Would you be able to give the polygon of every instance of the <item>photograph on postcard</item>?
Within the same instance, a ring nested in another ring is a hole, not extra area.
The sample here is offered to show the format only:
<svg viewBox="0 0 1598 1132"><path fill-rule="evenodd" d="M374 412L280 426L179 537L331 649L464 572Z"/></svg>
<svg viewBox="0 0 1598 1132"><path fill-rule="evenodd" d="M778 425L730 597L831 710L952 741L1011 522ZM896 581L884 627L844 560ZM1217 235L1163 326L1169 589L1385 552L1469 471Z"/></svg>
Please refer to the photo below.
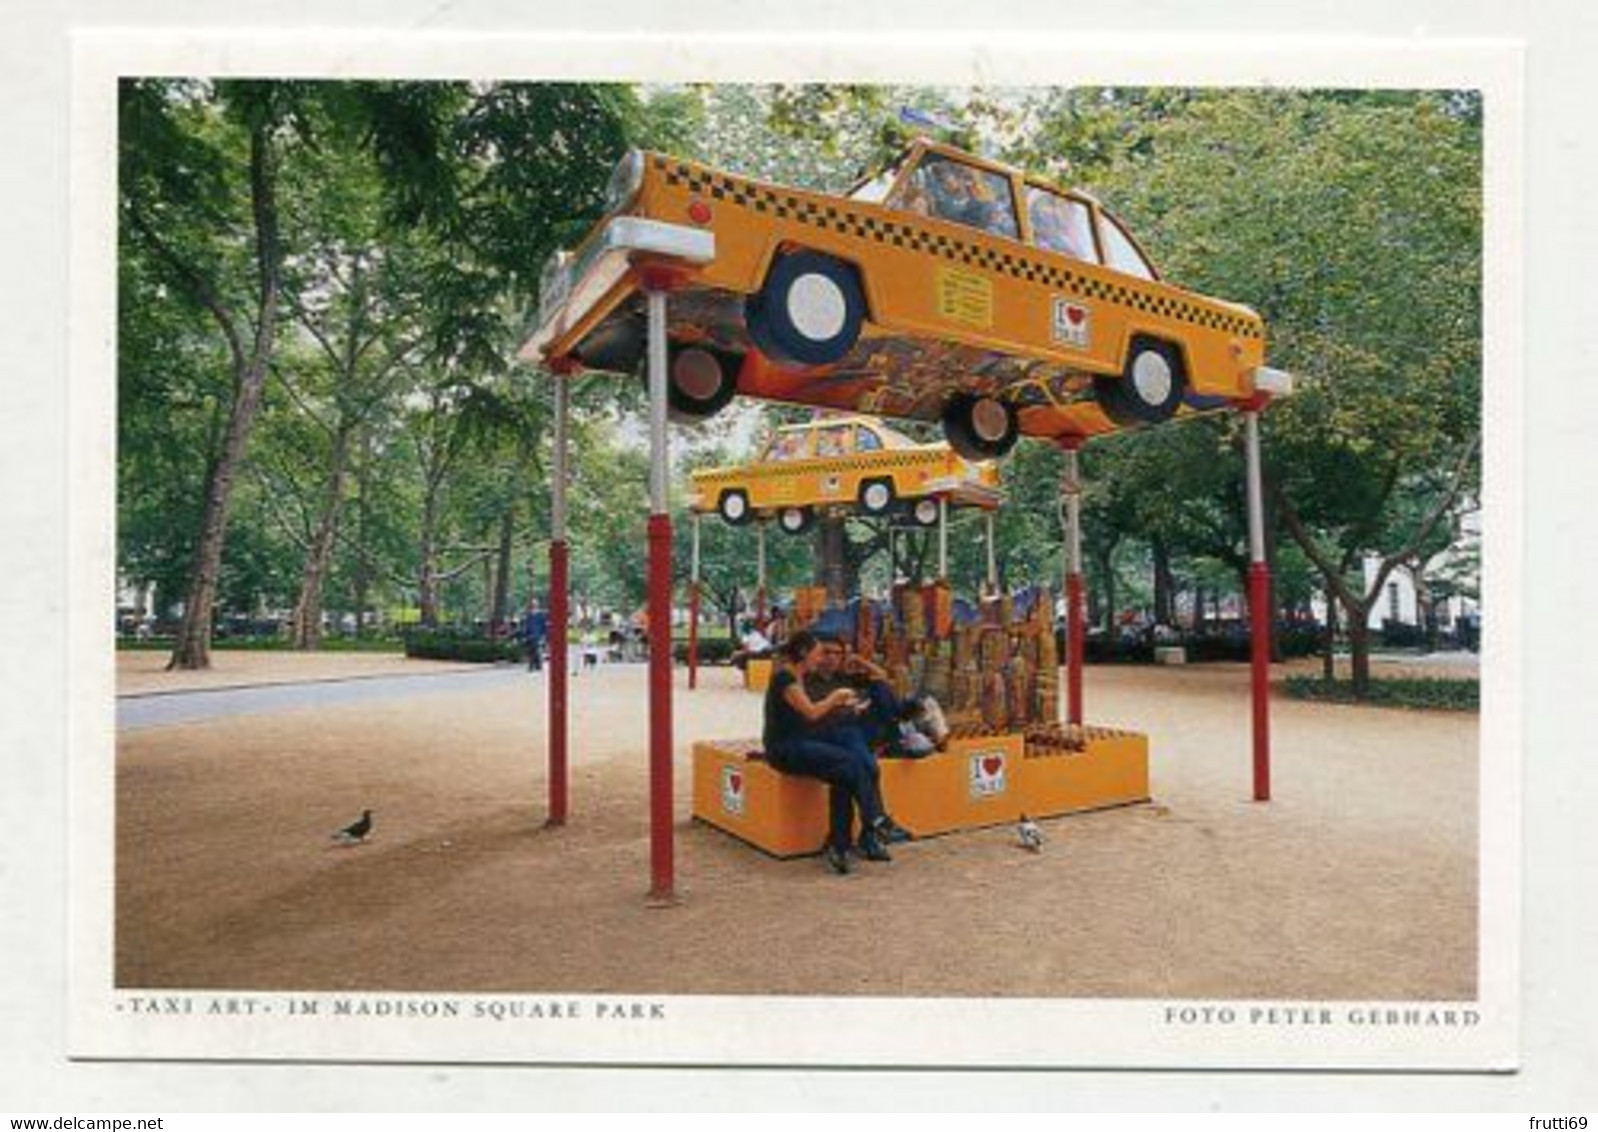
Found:
<svg viewBox="0 0 1598 1132"><path fill-rule="evenodd" d="M1419 1064L1482 1025L1482 644L1504 612L1483 599L1484 95L1480 88L1113 84L274 78L122 72L115 79L115 584L114 751L106 997L123 1021L218 1012L485 1026L614 1019L639 1030L710 1006L777 1023L810 1000L895 1011L1086 1008L1017 1061L1080 1062L1093 1010L1128 1010L1183 1050L1237 1041L1236 1064L1273 1064L1276 1036L1326 1030ZM980 1038L943 1033L921 1055L877 1041L878 1062L984 1062ZM1126 1065L1163 1061L1134 1032L1106 1056ZM799 1061L834 1060L806 1038Z"/></svg>

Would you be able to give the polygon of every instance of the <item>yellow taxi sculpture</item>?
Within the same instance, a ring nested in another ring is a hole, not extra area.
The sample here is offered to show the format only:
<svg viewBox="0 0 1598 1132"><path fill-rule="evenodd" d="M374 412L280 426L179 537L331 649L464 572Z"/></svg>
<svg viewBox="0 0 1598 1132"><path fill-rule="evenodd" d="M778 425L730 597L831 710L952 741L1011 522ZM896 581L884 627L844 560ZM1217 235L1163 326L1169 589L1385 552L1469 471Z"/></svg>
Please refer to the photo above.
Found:
<svg viewBox="0 0 1598 1132"><path fill-rule="evenodd" d="M642 360L646 331L644 285L671 287L668 367L671 408L680 417L709 417L738 393L810 406L942 422L950 444L964 457L982 459L1005 455L1021 434L1053 439L1080 438L1285 391L1286 375L1264 366L1264 328L1254 310L1165 283L1123 225L1093 198L941 144L920 139L880 174L837 196L767 184L661 154L628 153L611 177L606 215L574 253L559 252L543 269L538 327L522 356L555 365L634 373Z"/></svg>
<svg viewBox="0 0 1598 1132"><path fill-rule="evenodd" d="M999 504L999 469L990 462L970 462L955 454L946 443L919 444L872 418L846 415L776 429L758 457L747 464L693 472L689 504L696 512L717 513L726 521L739 526L757 515L774 515L782 530L796 535L809 527L818 509L840 505L854 507L871 516L885 516L902 511L920 526L934 526L939 519L939 501L992 508Z"/></svg>

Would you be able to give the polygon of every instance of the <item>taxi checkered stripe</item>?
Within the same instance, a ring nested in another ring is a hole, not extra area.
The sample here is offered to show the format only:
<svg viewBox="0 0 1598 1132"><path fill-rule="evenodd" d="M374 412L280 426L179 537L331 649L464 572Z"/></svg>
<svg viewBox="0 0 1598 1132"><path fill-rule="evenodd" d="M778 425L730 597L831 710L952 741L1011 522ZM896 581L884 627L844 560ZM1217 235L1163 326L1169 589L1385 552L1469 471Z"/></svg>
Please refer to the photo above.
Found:
<svg viewBox="0 0 1598 1132"><path fill-rule="evenodd" d="M966 242L948 235L859 214L843 208L790 194L756 183L657 157L655 167L665 175L666 183L735 206L907 250L930 253L950 261L1031 282L1086 298L1101 300L1248 338L1261 338L1261 329L1248 319L1170 296L1082 274L1017 253Z"/></svg>
<svg viewBox="0 0 1598 1132"><path fill-rule="evenodd" d="M779 477L794 474L823 474L835 472L865 471L941 464L944 458L942 453L921 453L907 452L902 454L859 456L852 458L831 459L808 457L798 460L759 463L733 472L697 472L692 474L693 480L705 482L730 479Z"/></svg>

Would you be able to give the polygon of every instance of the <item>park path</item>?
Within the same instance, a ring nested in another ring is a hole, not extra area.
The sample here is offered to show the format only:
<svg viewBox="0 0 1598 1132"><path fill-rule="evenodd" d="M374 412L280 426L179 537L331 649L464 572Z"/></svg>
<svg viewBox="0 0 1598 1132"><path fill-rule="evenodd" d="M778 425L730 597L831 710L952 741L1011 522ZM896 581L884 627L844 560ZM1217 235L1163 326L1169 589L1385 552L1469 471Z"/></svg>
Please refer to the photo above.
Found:
<svg viewBox="0 0 1598 1132"><path fill-rule="evenodd" d="M120 696L117 705L117 727L119 731L172 725L235 716L309 710L349 704L376 704L382 701L415 696L442 695L525 683L530 688L537 678L519 666L504 665L490 666L477 665L467 670L448 669L398 675L353 675L255 685L189 689Z"/></svg>

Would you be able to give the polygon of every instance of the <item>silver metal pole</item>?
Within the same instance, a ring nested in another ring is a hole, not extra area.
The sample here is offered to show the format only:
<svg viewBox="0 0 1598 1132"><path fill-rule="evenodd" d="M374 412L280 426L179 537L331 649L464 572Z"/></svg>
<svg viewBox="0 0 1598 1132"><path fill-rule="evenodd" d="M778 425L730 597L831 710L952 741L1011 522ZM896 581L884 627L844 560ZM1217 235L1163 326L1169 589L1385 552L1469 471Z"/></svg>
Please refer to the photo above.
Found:
<svg viewBox="0 0 1598 1132"><path fill-rule="evenodd" d="M691 581L697 586L700 580L701 558L701 514L695 510L692 514L691 523Z"/></svg>
<svg viewBox="0 0 1598 1132"><path fill-rule="evenodd" d="M1066 450L1061 488L1066 504L1066 574L1076 574L1081 572L1081 536L1080 507L1081 485L1078 453L1073 450Z"/></svg>
<svg viewBox="0 0 1598 1132"><path fill-rule="evenodd" d="M553 461L553 474L551 498L551 538L556 541L565 541L567 534L569 459L568 417L569 413L569 378L561 374L554 379Z"/></svg>
<svg viewBox="0 0 1598 1132"><path fill-rule="evenodd" d="M1251 563L1263 563L1265 559L1262 474L1260 448L1259 411L1245 412L1247 473L1247 491L1250 557Z"/></svg>
<svg viewBox="0 0 1598 1132"><path fill-rule="evenodd" d="M938 525L939 577L943 581L948 578L948 545L947 528L948 506L946 497L940 497L938 501L939 508Z"/></svg>
<svg viewBox="0 0 1598 1132"><path fill-rule="evenodd" d="M647 292L650 432L651 461L650 470L650 509L652 515L664 515L667 511L668 478L666 293L660 290L651 290Z"/></svg>

